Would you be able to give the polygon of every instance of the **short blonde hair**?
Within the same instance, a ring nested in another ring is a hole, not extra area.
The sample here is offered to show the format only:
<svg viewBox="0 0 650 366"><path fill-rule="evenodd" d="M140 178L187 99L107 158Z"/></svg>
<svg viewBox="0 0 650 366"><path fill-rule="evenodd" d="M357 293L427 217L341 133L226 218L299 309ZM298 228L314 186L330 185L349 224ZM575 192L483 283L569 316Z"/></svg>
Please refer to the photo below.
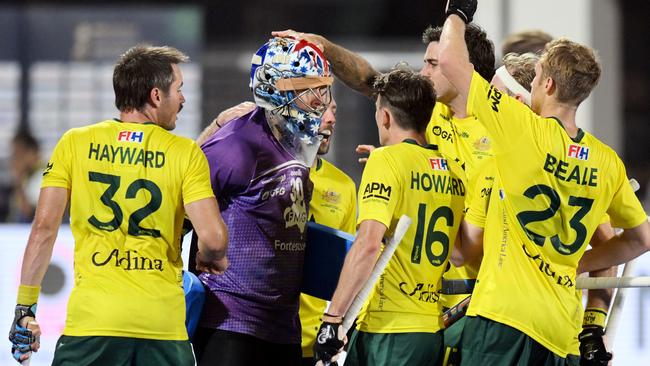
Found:
<svg viewBox="0 0 650 366"><path fill-rule="evenodd" d="M530 92L531 90L531 84L535 76L535 66L540 58L537 54L528 52L523 54L509 53L503 57L503 63L510 75L522 86Z"/></svg>
<svg viewBox="0 0 650 366"><path fill-rule="evenodd" d="M509 53L514 53L519 54L531 52L532 53L540 54L545 50L545 45L553 39L552 35L540 30L528 30L525 31L514 33L507 36L502 45L502 54L505 55Z"/></svg>
<svg viewBox="0 0 650 366"><path fill-rule="evenodd" d="M540 60L543 78L550 77L556 85L557 91L556 97L559 102L572 104L577 106L588 97L598 82L601 74L601 67L596 55L595 51L591 48L564 38L560 38L552 41L546 45L546 49Z"/></svg>

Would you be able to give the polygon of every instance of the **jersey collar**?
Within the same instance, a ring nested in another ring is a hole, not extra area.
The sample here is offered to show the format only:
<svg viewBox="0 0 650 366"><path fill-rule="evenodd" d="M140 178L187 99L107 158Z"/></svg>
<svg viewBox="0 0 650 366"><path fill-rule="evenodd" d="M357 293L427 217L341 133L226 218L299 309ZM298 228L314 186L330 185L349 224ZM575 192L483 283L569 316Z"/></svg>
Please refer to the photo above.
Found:
<svg viewBox="0 0 650 366"><path fill-rule="evenodd" d="M155 123L150 121L146 121L148 122L144 122L141 124L148 125L153 125L151 124L155 125ZM125 123L124 121L121 120L117 118L113 118L114 121L121 123ZM128 123L130 122L125 122Z"/></svg>
<svg viewBox="0 0 650 366"><path fill-rule="evenodd" d="M570 139L572 140L572 141L576 143L580 143L585 134L585 132L580 128L578 128L578 131L575 137ZM551 118L557 121L562 128L565 129L563 124L561 120L558 118L553 116L549 118Z"/></svg>
<svg viewBox="0 0 650 366"><path fill-rule="evenodd" d="M413 139L404 139L403 142L405 143L412 144L418 146L420 146L426 149L434 150L438 150L438 146L434 144L428 144L423 146Z"/></svg>

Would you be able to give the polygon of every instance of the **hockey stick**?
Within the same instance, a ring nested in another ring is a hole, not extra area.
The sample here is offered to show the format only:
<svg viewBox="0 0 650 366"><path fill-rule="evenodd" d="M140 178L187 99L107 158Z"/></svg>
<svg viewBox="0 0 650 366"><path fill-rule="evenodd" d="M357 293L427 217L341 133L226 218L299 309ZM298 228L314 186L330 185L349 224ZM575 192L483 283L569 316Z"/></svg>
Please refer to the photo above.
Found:
<svg viewBox="0 0 650 366"><path fill-rule="evenodd" d="M343 319L343 328L345 333L347 333L360 311L362 307L393 255L399 243L403 238L411 224L412 219L405 215L402 215L397 224L392 237L388 240L371 273L370 276L351 304Z"/></svg>

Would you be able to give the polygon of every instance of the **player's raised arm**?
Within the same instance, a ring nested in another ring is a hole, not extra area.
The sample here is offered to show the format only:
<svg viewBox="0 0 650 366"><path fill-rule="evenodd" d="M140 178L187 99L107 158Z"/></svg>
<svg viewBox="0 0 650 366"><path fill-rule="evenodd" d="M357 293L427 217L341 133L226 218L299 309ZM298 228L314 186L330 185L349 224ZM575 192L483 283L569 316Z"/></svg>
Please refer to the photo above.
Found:
<svg viewBox="0 0 650 366"><path fill-rule="evenodd" d="M469 60L469 56L464 37L465 29L465 25L471 21L477 6L476 0L449 0L447 6L447 18L444 24L440 40L440 45L439 66L442 73L457 90L464 99L467 99L468 94L472 77L473 67Z"/></svg>
<svg viewBox="0 0 650 366"><path fill-rule="evenodd" d="M332 70L336 77L349 87L370 98L374 97L372 87L375 77L379 74L372 66L369 62L359 55L341 46L330 41L324 37L316 34L298 32L290 29L282 31L273 31L272 35L278 37L288 37L300 40L305 40L320 47L331 64Z"/></svg>

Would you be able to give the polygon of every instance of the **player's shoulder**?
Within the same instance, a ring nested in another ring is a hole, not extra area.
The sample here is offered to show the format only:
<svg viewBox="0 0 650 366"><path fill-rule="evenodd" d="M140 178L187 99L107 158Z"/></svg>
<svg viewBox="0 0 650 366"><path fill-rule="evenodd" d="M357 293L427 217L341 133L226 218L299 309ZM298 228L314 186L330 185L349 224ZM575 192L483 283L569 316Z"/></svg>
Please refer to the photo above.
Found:
<svg viewBox="0 0 650 366"><path fill-rule="evenodd" d="M325 174L330 175L336 178L336 180L343 184L349 184L354 185L354 182L350 176L330 162L326 160L321 158L321 161L323 165L322 168Z"/></svg>
<svg viewBox="0 0 650 366"><path fill-rule="evenodd" d="M429 124L430 125L442 125L450 123L453 115L450 108L447 105L437 101L432 112L431 118Z"/></svg>

